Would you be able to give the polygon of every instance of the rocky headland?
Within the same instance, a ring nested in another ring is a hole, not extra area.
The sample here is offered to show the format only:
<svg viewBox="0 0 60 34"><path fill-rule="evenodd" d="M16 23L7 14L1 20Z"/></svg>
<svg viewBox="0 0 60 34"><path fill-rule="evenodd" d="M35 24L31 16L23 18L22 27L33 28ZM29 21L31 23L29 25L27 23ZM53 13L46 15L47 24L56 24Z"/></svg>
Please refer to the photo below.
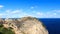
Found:
<svg viewBox="0 0 60 34"><path fill-rule="evenodd" d="M21 17L23 18L16 19L8 18L4 19L0 19L0 24L4 24L2 25L6 28L12 28L12 31L16 32L14 33L17 34L48 34L48 29L47 31L46 27L43 26L45 25L36 18L34 17Z"/></svg>

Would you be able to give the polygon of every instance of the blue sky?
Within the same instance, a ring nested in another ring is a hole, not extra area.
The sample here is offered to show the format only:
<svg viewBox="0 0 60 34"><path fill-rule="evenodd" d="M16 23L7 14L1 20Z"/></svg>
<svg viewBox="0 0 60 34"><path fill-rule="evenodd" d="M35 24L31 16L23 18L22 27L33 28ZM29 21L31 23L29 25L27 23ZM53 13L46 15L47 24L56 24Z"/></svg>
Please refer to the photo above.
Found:
<svg viewBox="0 0 60 34"><path fill-rule="evenodd" d="M0 0L0 18L8 18L6 17L11 18L18 18L26 16L30 16L40 18L60 18L60 0Z"/></svg>

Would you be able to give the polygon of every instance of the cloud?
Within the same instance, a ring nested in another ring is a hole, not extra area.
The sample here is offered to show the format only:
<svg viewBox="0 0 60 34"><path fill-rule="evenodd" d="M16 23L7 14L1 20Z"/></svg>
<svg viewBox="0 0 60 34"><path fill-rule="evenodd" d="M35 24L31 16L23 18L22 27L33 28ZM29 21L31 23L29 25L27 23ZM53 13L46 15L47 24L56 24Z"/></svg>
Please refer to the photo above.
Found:
<svg viewBox="0 0 60 34"><path fill-rule="evenodd" d="M60 18L60 13L57 11L55 11L51 10L53 11L49 11L45 12L41 11L37 12L39 11L35 12L35 16L39 18Z"/></svg>
<svg viewBox="0 0 60 34"><path fill-rule="evenodd" d="M19 14L21 10L7 10L5 11L1 13L0 12L0 17L4 18L8 17L11 18L16 16L17 14L18 16L18 12Z"/></svg>
<svg viewBox="0 0 60 34"><path fill-rule="evenodd" d="M15 10L11 12L13 14L20 13L20 10Z"/></svg>
<svg viewBox="0 0 60 34"><path fill-rule="evenodd" d="M2 18L7 15L3 13L0 13L0 18Z"/></svg>
<svg viewBox="0 0 60 34"><path fill-rule="evenodd" d="M24 10L18 9L20 10L6 10L5 12L1 13L0 12L0 17L4 17L7 18L5 17L12 18L18 18L26 16L30 16L40 18L60 18L60 15L59 17L60 13L56 11L58 11L59 10L55 11L54 10L45 12L41 11L34 11L36 10L29 12L25 12Z"/></svg>
<svg viewBox="0 0 60 34"><path fill-rule="evenodd" d="M0 5L0 9L4 7L3 5Z"/></svg>
<svg viewBox="0 0 60 34"><path fill-rule="evenodd" d="M33 5L32 7L29 8L34 9Z"/></svg>
<svg viewBox="0 0 60 34"><path fill-rule="evenodd" d="M6 10L5 12L7 13L14 14L20 13L22 10Z"/></svg>
<svg viewBox="0 0 60 34"><path fill-rule="evenodd" d="M53 12L55 12L60 13L60 10L53 10Z"/></svg>
<svg viewBox="0 0 60 34"><path fill-rule="evenodd" d="M44 14L40 12L36 12L36 13L38 16L42 16Z"/></svg>
<svg viewBox="0 0 60 34"><path fill-rule="evenodd" d="M34 9L38 7L39 6L31 6L30 9Z"/></svg>
<svg viewBox="0 0 60 34"><path fill-rule="evenodd" d="M10 10L6 10L6 13L10 13L12 11Z"/></svg>
<svg viewBox="0 0 60 34"><path fill-rule="evenodd" d="M53 15L57 15L57 13L53 13Z"/></svg>
<svg viewBox="0 0 60 34"><path fill-rule="evenodd" d="M2 15L4 14L0 14L0 18Z"/></svg>

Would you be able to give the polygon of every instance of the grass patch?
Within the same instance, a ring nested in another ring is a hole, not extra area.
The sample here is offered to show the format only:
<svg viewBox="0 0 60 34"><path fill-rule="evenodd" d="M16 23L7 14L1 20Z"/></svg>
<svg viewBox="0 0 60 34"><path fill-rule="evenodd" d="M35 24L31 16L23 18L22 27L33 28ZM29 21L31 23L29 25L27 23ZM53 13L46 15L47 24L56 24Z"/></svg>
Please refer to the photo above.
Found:
<svg viewBox="0 0 60 34"><path fill-rule="evenodd" d="M0 24L0 34L15 34L12 30L11 28L4 28L3 25Z"/></svg>

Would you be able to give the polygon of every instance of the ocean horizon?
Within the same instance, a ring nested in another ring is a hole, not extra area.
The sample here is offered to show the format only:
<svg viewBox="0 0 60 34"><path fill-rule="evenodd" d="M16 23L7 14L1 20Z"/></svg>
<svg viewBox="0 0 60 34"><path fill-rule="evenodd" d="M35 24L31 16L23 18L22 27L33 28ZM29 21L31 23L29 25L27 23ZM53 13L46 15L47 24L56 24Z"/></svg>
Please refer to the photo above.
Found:
<svg viewBox="0 0 60 34"><path fill-rule="evenodd" d="M46 27L49 33L50 34L60 34L60 18L38 18Z"/></svg>

